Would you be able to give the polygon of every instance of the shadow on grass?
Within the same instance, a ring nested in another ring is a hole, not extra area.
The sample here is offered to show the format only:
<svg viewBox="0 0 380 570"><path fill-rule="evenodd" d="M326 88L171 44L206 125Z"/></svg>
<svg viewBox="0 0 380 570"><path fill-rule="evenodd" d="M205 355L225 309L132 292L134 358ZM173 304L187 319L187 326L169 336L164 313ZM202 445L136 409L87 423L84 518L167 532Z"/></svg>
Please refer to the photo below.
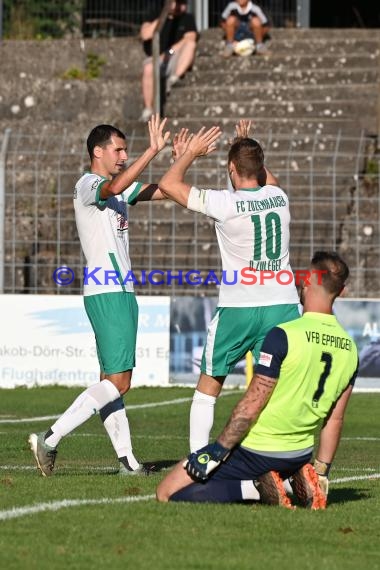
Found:
<svg viewBox="0 0 380 570"><path fill-rule="evenodd" d="M64 465L57 467L54 474L61 477L74 476L90 476L118 475L119 471L118 467L113 468L111 467L103 467L98 465L88 466L75 464L71 465L65 464ZM177 463L178 463L179 459L170 459L166 460L162 460L143 462L143 472L137 475L153 475L164 470L168 470Z"/></svg>
<svg viewBox="0 0 380 570"><path fill-rule="evenodd" d="M177 460L163 460L147 462L144 462L143 465L144 470L146 470L147 474L153 473L151 474L157 473L163 470L166 470L178 463L179 459L175 459Z"/></svg>
<svg viewBox="0 0 380 570"><path fill-rule="evenodd" d="M348 487L344 488L336 489L329 489L328 500L328 505L335 503L350 502L368 499L371 497L370 491L364 490L362 489L360 490Z"/></svg>

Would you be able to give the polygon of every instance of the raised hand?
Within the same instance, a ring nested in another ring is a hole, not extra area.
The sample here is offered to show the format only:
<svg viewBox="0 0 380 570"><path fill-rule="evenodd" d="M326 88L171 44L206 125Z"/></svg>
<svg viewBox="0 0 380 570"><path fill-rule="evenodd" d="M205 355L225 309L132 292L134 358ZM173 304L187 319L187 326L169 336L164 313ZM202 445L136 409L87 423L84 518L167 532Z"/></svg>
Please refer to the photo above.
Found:
<svg viewBox="0 0 380 570"><path fill-rule="evenodd" d="M242 119L237 122L235 129L236 131L236 138L248 138L249 136L249 132L252 125L252 120Z"/></svg>
<svg viewBox="0 0 380 570"><path fill-rule="evenodd" d="M219 127L215 126L210 128L206 132L205 127L201 128L196 135L193 135L187 146L187 150L188 149L196 156L205 156L216 150L216 142L220 137L222 133Z"/></svg>
<svg viewBox="0 0 380 570"><path fill-rule="evenodd" d="M174 139L173 137L172 158L176 161L185 151L193 135L190 133L188 128L181 128L180 132L175 134Z"/></svg>
<svg viewBox="0 0 380 570"><path fill-rule="evenodd" d="M157 112L154 116L153 114L151 118L148 122L148 126L150 138L150 148L156 153L160 152L164 148L168 141L170 137L170 131L163 132L167 121L167 117L162 120L161 121L160 116Z"/></svg>

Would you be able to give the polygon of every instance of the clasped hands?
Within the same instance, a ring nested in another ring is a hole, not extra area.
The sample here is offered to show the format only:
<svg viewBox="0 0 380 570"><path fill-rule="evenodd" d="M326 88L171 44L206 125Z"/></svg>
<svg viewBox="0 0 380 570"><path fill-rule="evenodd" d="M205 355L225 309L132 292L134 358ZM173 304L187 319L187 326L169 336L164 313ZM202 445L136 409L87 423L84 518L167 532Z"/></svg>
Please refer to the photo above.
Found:
<svg viewBox="0 0 380 570"><path fill-rule="evenodd" d="M189 476L199 481L203 481L207 479L210 473L218 467L222 461L226 460L231 450L226 448L216 441L207 445L195 452L191 453L183 464Z"/></svg>

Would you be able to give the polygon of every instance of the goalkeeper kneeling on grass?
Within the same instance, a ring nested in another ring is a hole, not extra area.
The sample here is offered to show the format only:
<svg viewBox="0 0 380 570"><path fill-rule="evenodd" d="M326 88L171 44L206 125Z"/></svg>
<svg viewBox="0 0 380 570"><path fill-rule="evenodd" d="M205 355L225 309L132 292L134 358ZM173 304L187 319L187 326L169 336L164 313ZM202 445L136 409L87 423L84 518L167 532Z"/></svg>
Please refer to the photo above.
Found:
<svg viewBox="0 0 380 570"><path fill-rule="evenodd" d="M255 374L247 391L233 411L224 429L216 441L191 454L175 466L157 488L157 500L162 501L179 501L225 503L259 500L263 503L294 508L283 481L289 479L295 501L302 506L313 509L325 509L327 500L329 470L337 449L343 424L344 413L354 385L358 364L357 348L353 340L337 321L332 312L333 301L343 292L349 272L347 265L336 252L316 252L311 261L309 278L301 284L300 297L304 310L301 318L275 327L267 335L262 346L259 362L255 366ZM311 462L314 449L314 436L319 423L324 418L313 466Z"/></svg>

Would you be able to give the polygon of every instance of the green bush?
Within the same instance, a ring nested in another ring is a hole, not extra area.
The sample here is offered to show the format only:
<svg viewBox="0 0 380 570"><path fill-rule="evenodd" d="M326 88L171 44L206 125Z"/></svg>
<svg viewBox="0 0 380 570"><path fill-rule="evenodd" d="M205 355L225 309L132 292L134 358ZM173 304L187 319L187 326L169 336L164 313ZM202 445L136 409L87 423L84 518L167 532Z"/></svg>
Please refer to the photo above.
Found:
<svg viewBox="0 0 380 570"><path fill-rule="evenodd" d="M65 36L65 34L80 30L81 26L81 16L83 4L83 0L73 0L69 1L55 0L3 0L3 7L4 11L3 18L4 37L11 39L35 39L58 38Z"/></svg>
<svg viewBox="0 0 380 570"><path fill-rule="evenodd" d="M80 69L76 67L73 67L67 70L61 77L65 79L88 80L95 79L100 77L102 66L107 62L104 58L94 53L90 52L86 55L85 69Z"/></svg>

